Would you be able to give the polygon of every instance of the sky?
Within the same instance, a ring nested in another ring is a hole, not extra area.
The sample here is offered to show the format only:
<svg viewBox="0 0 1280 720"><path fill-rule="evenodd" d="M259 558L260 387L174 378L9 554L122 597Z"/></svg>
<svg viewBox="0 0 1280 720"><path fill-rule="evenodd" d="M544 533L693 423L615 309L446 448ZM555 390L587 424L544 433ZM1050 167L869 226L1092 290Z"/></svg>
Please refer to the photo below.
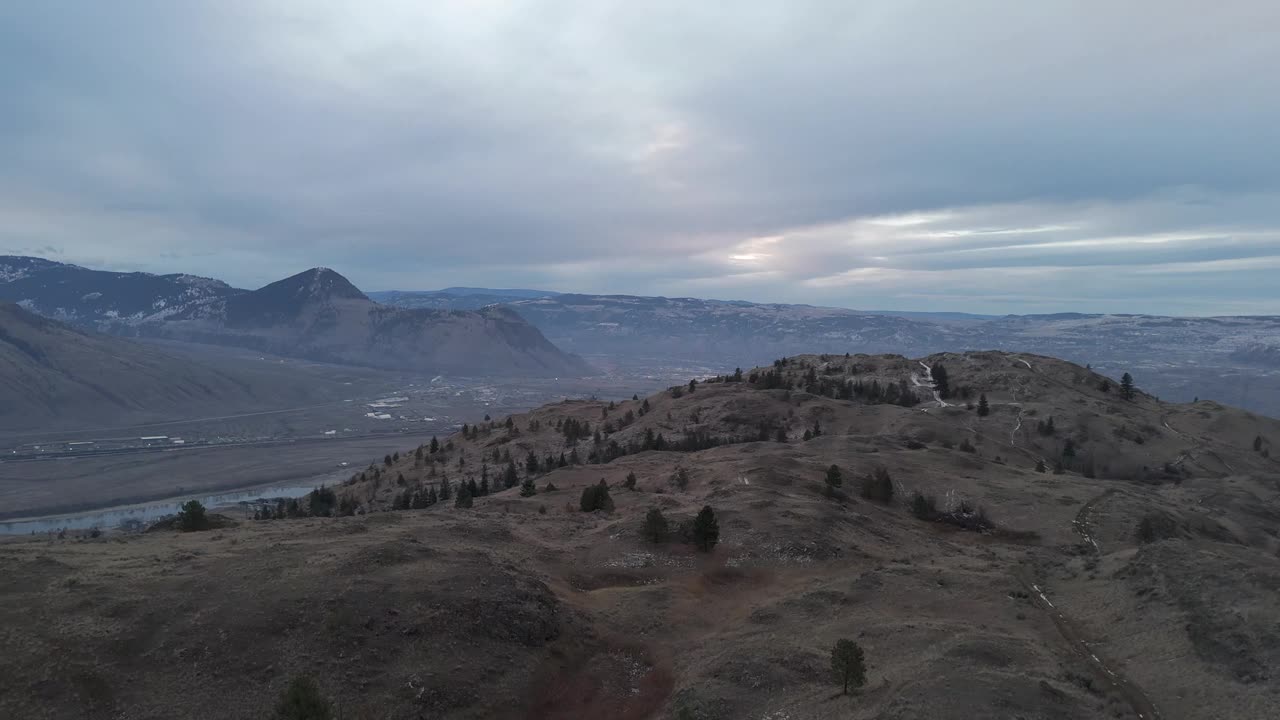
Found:
<svg viewBox="0 0 1280 720"><path fill-rule="evenodd" d="M365 290L424 289L461 285L794 302L872 309L998 313L1072 311L1177 314L1280 314L1280 7L1272 0L1203 2L1130 0L737 2L316 0L48 0L0 4L0 250L106 269L196 273L253 288L313 266L333 267Z"/></svg>

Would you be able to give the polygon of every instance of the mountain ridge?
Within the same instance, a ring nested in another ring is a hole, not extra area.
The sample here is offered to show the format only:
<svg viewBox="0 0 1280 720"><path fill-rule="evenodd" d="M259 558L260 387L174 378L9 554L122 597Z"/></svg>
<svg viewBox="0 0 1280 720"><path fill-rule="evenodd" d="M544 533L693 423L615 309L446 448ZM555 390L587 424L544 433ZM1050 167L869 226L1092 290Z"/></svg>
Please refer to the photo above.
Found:
<svg viewBox="0 0 1280 720"><path fill-rule="evenodd" d="M511 310L411 310L377 304L340 274L328 268L312 268L254 290L240 290L218 280L183 274L161 275L99 271L32 258L4 257L0 259L0 300L14 301L42 315L111 334L237 346L287 356L372 367L458 374L564 376L588 375L596 372L584 361L560 350Z"/></svg>

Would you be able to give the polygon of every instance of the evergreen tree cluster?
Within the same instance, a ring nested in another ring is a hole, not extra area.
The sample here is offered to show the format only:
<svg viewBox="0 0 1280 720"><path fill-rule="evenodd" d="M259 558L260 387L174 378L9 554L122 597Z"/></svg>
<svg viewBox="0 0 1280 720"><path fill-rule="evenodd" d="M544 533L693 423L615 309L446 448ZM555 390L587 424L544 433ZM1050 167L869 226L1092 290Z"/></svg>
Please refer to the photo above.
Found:
<svg viewBox="0 0 1280 720"><path fill-rule="evenodd" d="M876 379L866 381L860 378L848 378L819 375L815 367L809 366L807 373L794 383L780 365L761 374L753 372L748 378L751 383L762 389L801 389L811 394L847 401L857 400L867 404L892 404L910 408L920 403L920 399L905 378L895 383L889 382L882 383Z"/></svg>
<svg viewBox="0 0 1280 720"><path fill-rule="evenodd" d="M589 486L583 490L580 500L580 511L585 512L603 511L607 513L613 511L614 503L609 494L609 487L603 478L598 484Z"/></svg>
<svg viewBox="0 0 1280 720"><path fill-rule="evenodd" d="M1048 437L1053 435L1056 433L1056 429L1053 416L1051 416L1046 420L1042 420L1037 423L1037 431L1039 435Z"/></svg>

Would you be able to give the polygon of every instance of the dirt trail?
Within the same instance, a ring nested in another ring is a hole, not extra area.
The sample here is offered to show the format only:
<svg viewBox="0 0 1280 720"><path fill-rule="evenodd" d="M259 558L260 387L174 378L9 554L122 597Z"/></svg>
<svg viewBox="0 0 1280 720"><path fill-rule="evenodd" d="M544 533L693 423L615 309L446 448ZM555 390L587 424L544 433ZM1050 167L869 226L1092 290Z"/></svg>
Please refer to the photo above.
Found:
<svg viewBox="0 0 1280 720"><path fill-rule="evenodd" d="M1147 695L1138 687L1106 664L1091 648L1075 624L1060 610L1056 607L1039 585L1034 582L1026 571L1020 571L1015 573L1019 581L1031 594L1036 604L1049 615L1062 636L1071 644L1073 648L1093 669L1098 676L1106 680L1114 691L1120 694L1130 705L1139 720L1160 720L1162 716Z"/></svg>
<svg viewBox="0 0 1280 720"><path fill-rule="evenodd" d="M1162 717L1149 697L1137 686L1106 664L1089 645L1077 627L1049 598L1044 590L1034 580L1026 569L1015 572L1018 580L1031 594L1036 604L1049 615L1062 636L1072 645L1074 650L1092 667L1097 675L1107 681L1112 689L1121 695L1130 705L1139 720L1158 720ZM1088 518L1089 513L1097 504L1113 494L1115 490L1109 489L1084 503L1073 521L1073 529L1090 544L1095 554L1101 554L1100 546L1090 532Z"/></svg>
<svg viewBox="0 0 1280 720"><path fill-rule="evenodd" d="M1099 495L1091 499L1084 504L1078 512L1073 522L1073 528L1085 540L1090 543L1095 553L1101 553L1100 546L1089 530L1088 515L1095 505L1108 497L1114 493L1115 489L1108 489Z"/></svg>
<svg viewBox="0 0 1280 720"><path fill-rule="evenodd" d="M924 369L925 373L923 383L918 373L912 373L911 380L915 387L920 387L929 389L933 396L935 402L937 402L939 408L944 408L952 406L943 400L940 395L932 378L932 368L922 361L918 361L919 365Z"/></svg>

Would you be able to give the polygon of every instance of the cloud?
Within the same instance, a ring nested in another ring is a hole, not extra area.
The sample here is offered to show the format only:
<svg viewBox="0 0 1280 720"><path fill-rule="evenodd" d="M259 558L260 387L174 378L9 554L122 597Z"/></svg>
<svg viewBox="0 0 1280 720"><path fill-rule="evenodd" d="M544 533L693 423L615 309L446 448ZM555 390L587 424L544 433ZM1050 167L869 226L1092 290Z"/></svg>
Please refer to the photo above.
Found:
<svg viewBox="0 0 1280 720"><path fill-rule="evenodd" d="M1277 256L1280 97L1271 91L1269 69L1280 66L1280 52L1269 33L1280 17L1272 2L1230 3L1207 15L1190 3L1145 1L1084 8L1077 3L745 2L728 7L670 2L291 2L284 0L122 0L86 8L54 3L15 3L0 11L0 81L6 89L6 111L0 115L0 247L57 246L70 262L161 271L198 271L251 287L312 265L336 266L365 288L553 284L557 289L674 294L714 292L743 298L925 308L935 297L908 282L963 289L982 269L986 294L943 293L969 310L1036 308L1216 312L1250 303L1280 313L1273 291L1250 296L1250 260ZM1127 274L1180 264L1179 286L1137 283L1144 293L1078 294L1073 268L1124 287ZM1007 269L1058 268L1024 284Z"/></svg>

